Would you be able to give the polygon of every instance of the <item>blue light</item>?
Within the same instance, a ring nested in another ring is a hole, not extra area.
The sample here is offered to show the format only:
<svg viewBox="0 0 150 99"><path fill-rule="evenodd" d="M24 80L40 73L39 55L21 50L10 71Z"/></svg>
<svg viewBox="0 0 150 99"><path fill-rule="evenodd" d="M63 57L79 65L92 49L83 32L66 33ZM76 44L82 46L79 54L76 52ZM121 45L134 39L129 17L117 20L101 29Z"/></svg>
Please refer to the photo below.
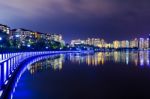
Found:
<svg viewBox="0 0 150 99"><path fill-rule="evenodd" d="M0 37L0 42L2 39L2 37Z"/></svg>
<svg viewBox="0 0 150 99"><path fill-rule="evenodd" d="M15 35L15 37L20 37L20 35Z"/></svg>
<svg viewBox="0 0 150 99"><path fill-rule="evenodd" d="M29 45L28 43L27 47L31 47L30 43Z"/></svg>
<svg viewBox="0 0 150 99"><path fill-rule="evenodd" d="M5 85L7 85L8 81L7 79L5 82Z"/></svg>
<svg viewBox="0 0 150 99"><path fill-rule="evenodd" d="M0 90L0 98L3 92L3 90Z"/></svg>
<svg viewBox="0 0 150 99"><path fill-rule="evenodd" d="M11 77L11 74L8 76Z"/></svg>

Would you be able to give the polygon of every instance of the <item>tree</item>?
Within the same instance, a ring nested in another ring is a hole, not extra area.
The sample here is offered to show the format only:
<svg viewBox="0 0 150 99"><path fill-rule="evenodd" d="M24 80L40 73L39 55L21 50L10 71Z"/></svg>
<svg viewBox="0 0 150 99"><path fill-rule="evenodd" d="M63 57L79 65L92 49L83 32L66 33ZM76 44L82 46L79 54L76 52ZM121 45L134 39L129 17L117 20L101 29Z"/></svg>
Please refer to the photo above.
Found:
<svg viewBox="0 0 150 99"><path fill-rule="evenodd" d="M7 34L4 32L0 31L0 48L9 48L10 46L9 38L8 34Z"/></svg>

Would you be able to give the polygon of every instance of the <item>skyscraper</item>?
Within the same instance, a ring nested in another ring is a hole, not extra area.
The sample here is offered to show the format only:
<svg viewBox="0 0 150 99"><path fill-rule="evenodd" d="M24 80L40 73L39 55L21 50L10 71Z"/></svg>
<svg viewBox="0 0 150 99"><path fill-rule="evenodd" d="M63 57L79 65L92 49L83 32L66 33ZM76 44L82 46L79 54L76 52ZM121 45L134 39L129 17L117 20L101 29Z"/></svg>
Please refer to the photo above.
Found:
<svg viewBox="0 0 150 99"><path fill-rule="evenodd" d="M114 42L113 40L113 48L117 49L120 48L120 41L115 40Z"/></svg>
<svg viewBox="0 0 150 99"><path fill-rule="evenodd" d="M139 43L139 47L140 49L144 49L144 38L140 38Z"/></svg>
<svg viewBox="0 0 150 99"><path fill-rule="evenodd" d="M144 48L147 49L149 48L149 38L147 38L146 40L145 38L144 44Z"/></svg>
<svg viewBox="0 0 150 99"><path fill-rule="evenodd" d="M130 41L130 48L138 48L139 46L138 47L138 42L139 42L137 38L136 38Z"/></svg>
<svg viewBox="0 0 150 99"><path fill-rule="evenodd" d="M150 47L150 33L149 35L149 49Z"/></svg>

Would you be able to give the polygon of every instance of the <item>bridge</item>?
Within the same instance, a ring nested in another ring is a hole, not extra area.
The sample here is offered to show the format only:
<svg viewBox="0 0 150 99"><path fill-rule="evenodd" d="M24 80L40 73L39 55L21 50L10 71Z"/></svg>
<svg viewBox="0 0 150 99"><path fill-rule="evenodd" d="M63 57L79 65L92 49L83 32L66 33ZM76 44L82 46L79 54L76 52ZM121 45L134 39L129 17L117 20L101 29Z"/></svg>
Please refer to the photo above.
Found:
<svg viewBox="0 0 150 99"><path fill-rule="evenodd" d="M4 96L6 94L6 90L8 87L8 86L12 79L14 74L16 73L18 69L25 60L29 60L34 57L38 57L36 58L35 59L35 60L31 62L32 65L32 62L35 62L40 60L44 58L48 58L50 56L57 54L75 53L80 53L82 52L80 51L37 51L35 52L26 52L10 53L0 54L0 98ZM81 53L86 53L86 51L84 51ZM26 65L28 64L23 64Z"/></svg>

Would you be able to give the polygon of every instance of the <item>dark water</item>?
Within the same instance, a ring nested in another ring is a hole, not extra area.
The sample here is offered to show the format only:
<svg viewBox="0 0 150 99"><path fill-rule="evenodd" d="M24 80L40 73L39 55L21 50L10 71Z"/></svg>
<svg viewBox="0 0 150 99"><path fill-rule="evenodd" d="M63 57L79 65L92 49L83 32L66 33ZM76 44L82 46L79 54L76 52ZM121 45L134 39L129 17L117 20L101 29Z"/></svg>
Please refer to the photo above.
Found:
<svg viewBox="0 0 150 99"><path fill-rule="evenodd" d="M24 73L22 75L17 85L13 94L13 99L150 99L150 69L149 52L145 51L139 52L109 52L103 53L87 54L89 55L83 54L76 54L58 55L58 57L54 58L45 59L28 66Z"/></svg>

